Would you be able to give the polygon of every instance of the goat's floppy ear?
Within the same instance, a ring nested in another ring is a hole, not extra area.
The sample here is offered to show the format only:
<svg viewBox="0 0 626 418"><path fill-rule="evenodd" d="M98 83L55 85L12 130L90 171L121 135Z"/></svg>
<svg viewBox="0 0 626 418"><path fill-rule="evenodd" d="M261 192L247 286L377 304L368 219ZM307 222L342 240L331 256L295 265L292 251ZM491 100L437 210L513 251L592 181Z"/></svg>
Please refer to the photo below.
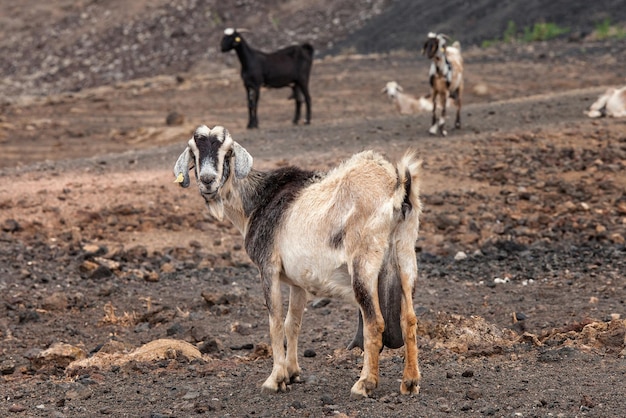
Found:
<svg viewBox="0 0 626 418"><path fill-rule="evenodd" d="M189 166L191 158L191 152L188 146L178 158L174 168L174 173L176 177L175 182L180 184L181 187L187 188L190 184L189 170Z"/></svg>
<svg viewBox="0 0 626 418"><path fill-rule="evenodd" d="M234 154L235 158L235 172L236 178L241 179L248 175L252 167L253 163L253 159L251 155L241 146L236 142L234 142L233 149Z"/></svg>

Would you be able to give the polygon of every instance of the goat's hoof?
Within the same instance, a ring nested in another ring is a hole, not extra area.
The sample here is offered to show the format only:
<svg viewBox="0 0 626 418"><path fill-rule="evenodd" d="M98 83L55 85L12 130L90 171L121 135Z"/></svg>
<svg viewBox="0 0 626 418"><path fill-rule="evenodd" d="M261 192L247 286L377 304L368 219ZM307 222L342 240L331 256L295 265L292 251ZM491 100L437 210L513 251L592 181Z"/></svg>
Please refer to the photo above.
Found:
<svg viewBox="0 0 626 418"><path fill-rule="evenodd" d="M269 377L263 384L260 391L264 394L273 394L279 392L286 392L288 388L285 381L278 382L273 379L273 378Z"/></svg>
<svg viewBox="0 0 626 418"><path fill-rule="evenodd" d="M295 374L290 377L290 383L301 383L304 381L301 378L300 374Z"/></svg>
<svg viewBox="0 0 626 418"><path fill-rule="evenodd" d="M404 395L415 395L419 394L420 387L419 384L419 379L411 380L413 379L406 379L408 380L403 380L400 386L400 393Z"/></svg>
<svg viewBox="0 0 626 418"><path fill-rule="evenodd" d="M461 129L461 125L460 123L456 123L455 126L456 129Z"/></svg>
<svg viewBox="0 0 626 418"><path fill-rule="evenodd" d="M355 383L351 389L351 398L356 399L365 398L369 397L369 396L376 387L377 385L375 381L360 380Z"/></svg>

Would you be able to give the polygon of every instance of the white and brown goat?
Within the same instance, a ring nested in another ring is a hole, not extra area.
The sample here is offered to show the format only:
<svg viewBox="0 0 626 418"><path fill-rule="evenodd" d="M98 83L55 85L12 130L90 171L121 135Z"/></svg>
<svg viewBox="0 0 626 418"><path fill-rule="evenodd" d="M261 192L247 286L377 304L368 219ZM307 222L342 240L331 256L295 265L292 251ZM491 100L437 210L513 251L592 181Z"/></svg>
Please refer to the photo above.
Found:
<svg viewBox="0 0 626 418"><path fill-rule="evenodd" d="M386 93L389 98L394 104L396 109L400 114L407 115L416 114L425 111L432 111L433 106L430 94L418 97L405 93L402 87L395 81L389 81L381 91L381 93Z"/></svg>
<svg viewBox="0 0 626 418"><path fill-rule="evenodd" d="M590 106L589 111L585 112L590 118L609 117L626 117L626 86L619 88L609 88Z"/></svg>
<svg viewBox="0 0 626 418"><path fill-rule="evenodd" d="M456 113L455 128L461 129L461 99L463 88L463 62L460 43L456 41L450 46L446 45L448 37L443 34L437 34L430 32L422 50L422 54L424 54L432 61L429 72L430 84L432 88L432 99L433 105L432 120L432 124L429 132L434 135L438 134L445 136L447 133L445 129L445 119L446 115L448 98L452 98L455 102L456 108ZM437 113L438 105L441 108L439 116Z"/></svg>
<svg viewBox="0 0 626 418"><path fill-rule="evenodd" d="M360 346L364 351L364 362L359 379L351 388L352 395L367 397L379 383L379 354L384 346L395 348L405 346L405 364L400 390L403 394L418 394L420 377L416 336L416 319L412 299L418 272L414 246L417 239L421 209L419 190L421 161L410 151L394 165L375 152L360 152L326 174L286 166L267 172L255 170L249 153L235 141L224 127L199 126L175 165L174 172L180 185L187 188L190 183L189 171L193 168L199 190L213 216L221 220L225 214L242 233L246 251L259 270L269 316L270 334L274 365L272 372L263 385L264 392L284 391L289 383L300 380L297 342L308 295L339 297L360 307L359 328L350 346ZM281 282L290 286L289 308L283 325Z"/></svg>

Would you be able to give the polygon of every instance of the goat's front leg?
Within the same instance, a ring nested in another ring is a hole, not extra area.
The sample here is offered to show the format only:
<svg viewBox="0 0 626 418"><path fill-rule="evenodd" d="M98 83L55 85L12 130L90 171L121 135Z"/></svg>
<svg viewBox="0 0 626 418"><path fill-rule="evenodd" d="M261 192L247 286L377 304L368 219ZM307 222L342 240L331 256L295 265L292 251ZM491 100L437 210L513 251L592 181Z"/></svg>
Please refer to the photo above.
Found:
<svg viewBox="0 0 626 418"><path fill-rule="evenodd" d="M379 306L377 279L381 261L370 259L362 262L355 261L352 274L352 282L357 302L359 303L364 322L363 332L364 336L364 362L359 379L350 390L353 397L368 397L378 385L379 377L379 354L383 347L382 336L384 329L384 320ZM376 258L371 254L363 258Z"/></svg>
<svg viewBox="0 0 626 418"><path fill-rule="evenodd" d="M440 96L442 100L442 105L441 114L438 123L438 131L441 136L445 136L447 135L447 131L445 129L445 120L447 108L448 95L447 91L444 93L440 93Z"/></svg>
<svg viewBox="0 0 626 418"><path fill-rule="evenodd" d="M286 385L289 381L289 374L286 365L284 342L284 331L282 313L282 302L279 277L278 273L261 272L264 293L269 316L270 336L273 355L273 369L271 374L262 385L262 391L272 393L286 390Z"/></svg>
<svg viewBox="0 0 626 418"><path fill-rule="evenodd" d="M299 287L291 285L290 290L290 295L288 312L285 322L285 328L287 343L286 366L290 382L300 382L300 375L301 371L298 362L298 338L301 327L303 313L306 305L307 297L306 291Z"/></svg>
<svg viewBox="0 0 626 418"><path fill-rule="evenodd" d="M260 88L253 86L246 86L247 94L248 108L249 116L248 129L258 128L257 107L260 94Z"/></svg>

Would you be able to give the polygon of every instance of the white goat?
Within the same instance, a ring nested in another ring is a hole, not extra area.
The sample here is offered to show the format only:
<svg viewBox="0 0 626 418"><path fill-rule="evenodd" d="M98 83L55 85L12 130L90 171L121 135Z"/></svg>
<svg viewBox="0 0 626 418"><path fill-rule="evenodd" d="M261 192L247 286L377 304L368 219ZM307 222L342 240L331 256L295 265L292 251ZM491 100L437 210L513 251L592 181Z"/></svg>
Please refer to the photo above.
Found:
<svg viewBox="0 0 626 418"><path fill-rule="evenodd" d="M604 94L599 97L598 100L591 105L589 111L585 113L592 118L597 118L606 116L611 117L626 117L626 86L618 89L614 88L607 89Z"/></svg>
<svg viewBox="0 0 626 418"><path fill-rule="evenodd" d="M431 95L422 96L418 98L403 92L403 88L395 81L389 81L381 91L381 93L387 93L388 97L393 101L397 110L404 115L409 115L418 113L424 111L432 111L433 107L432 100L430 99Z"/></svg>
<svg viewBox="0 0 626 418"><path fill-rule="evenodd" d="M461 54L460 42L456 41L450 47L446 46L446 42L447 36L443 34L437 34L430 32L421 52L432 60L429 72L430 83L432 88L432 99L433 103L432 124L429 132L434 135L438 134L445 136L447 133L444 127L448 97L453 98L457 107L455 126L457 129L461 129L461 120L460 116L461 106L461 99L463 88L463 60ZM441 113L439 117L437 115L437 105L441 106Z"/></svg>
<svg viewBox="0 0 626 418"><path fill-rule="evenodd" d="M420 377L416 336L416 318L413 307L412 297L418 271L414 246L418 235L421 203L419 199L420 161L409 151L395 166L372 151L361 152L325 174L289 167L263 172L253 169L251 155L234 140L225 128L199 126L175 164L174 173L182 187L190 185L189 169L194 168L198 188L212 215L221 220L225 214L242 233L247 253L259 269L269 317L270 333L274 362L272 373L263 384L263 391L284 391L289 383L300 380L297 342L308 294L319 296L335 296L357 304L360 309L359 328L351 346L361 346L364 351L364 363L359 379L350 390L353 395L367 397L379 383L379 354L384 346L395 348L405 345L405 365L400 390L403 394L418 394ZM290 286L289 308L283 325L281 282Z"/></svg>

